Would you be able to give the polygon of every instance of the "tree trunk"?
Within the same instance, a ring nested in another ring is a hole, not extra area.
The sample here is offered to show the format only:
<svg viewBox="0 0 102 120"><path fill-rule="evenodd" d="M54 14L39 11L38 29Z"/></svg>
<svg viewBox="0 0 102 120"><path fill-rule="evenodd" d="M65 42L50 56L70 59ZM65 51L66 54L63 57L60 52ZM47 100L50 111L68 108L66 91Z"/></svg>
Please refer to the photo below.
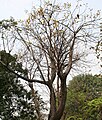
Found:
<svg viewBox="0 0 102 120"><path fill-rule="evenodd" d="M67 113L68 112L64 111L63 116L62 115L61 120L65 120L66 118Z"/></svg>
<svg viewBox="0 0 102 120"><path fill-rule="evenodd" d="M56 110L56 99L54 91L54 88L52 86L50 89L50 112L48 118L48 120L54 120L52 118L54 117Z"/></svg>
<svg viewBox="0 0 102 120"><path fill-rule="evenodd" d="M51 106L50 107L52 107L50 108L51 110L50 111L49 119L48 120L61 120L62 115L63 116L63 113L65 108L65 103L66 103L66 96L67 96L66 79L65 77L64 78L63 77L61 77L62 79L61 79L61 90L60 90L60 94L61 96L60 96L60 101L59 101L58 109L56 110L56 107L55 106L56 106L56 101L55 100L56 100L55 98L54 99L52 98L51 104L50 104ZM53 98L54 96L52 96ZM65 79L64 78L65 78ZM54 100L54 101L53 101Z"/></svg>

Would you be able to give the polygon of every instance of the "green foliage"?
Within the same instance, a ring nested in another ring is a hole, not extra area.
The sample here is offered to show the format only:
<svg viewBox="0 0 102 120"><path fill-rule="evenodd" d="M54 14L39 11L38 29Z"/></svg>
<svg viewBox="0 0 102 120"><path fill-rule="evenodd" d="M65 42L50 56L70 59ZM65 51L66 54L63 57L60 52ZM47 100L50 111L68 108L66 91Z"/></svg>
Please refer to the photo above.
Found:
<svg viewBox="0 0 102 120"><path fill-rule="evenodd" d="M101 60L100 61L100 65L102 68L102 21L100 24L100 37L95 47L92 48L95 50L97 59Z"/></svg>
<svg viewBox="0 0 102 120"><path fill-rule="evenodd" d="M102 106L102 96L101 98L102 92L102 78L96 77L98 76L86 75L79 75L75 77L74 76L73 80L70 81L68 87L67 99L66 106L66 112L68 120L72 119L75 120L100 120L99 117L101 113L100 110Z"/></svg>
<svg viewBox="0 0 102 120"><path fill-rule="evenodd" d="M12 18L5 20L7 19L5 19L1 21L0 22L0 28L7 30L8 30L12 27L15 26L16 27L18 23L16 23L18 22L13 19L15 18L10 17Z"/></svg>
<svg viewBox="0 0 102 120"><path fill-rule="evenodd" d="M98 97L100 98L93 99L92 101L88 101L86 106L84 107L83 108L85 114L84 119L87 120L87 119L94 120L101 120L102 118L102 97Z"/></svg>
<svg viewBox="0 0 102 120"><path fill-rule="evenodd" d="M33 102L32 95L30 91L28 92L20 82L20 81L17 76L12 73L10 73L0 62L0 119L3 120L36 120L35 110L35 106ZM17 63L16 61L16 57L12 56L8 53L4 52L6 51L1 51L0 53L1 61L5 63L6 65L10 65L14 71L19 72L21 74L25 75L27 74L27 70L24 70L21 63ZM37 92L36 95L38 96ZM39 99L40 101L40 98Z"/></svg>

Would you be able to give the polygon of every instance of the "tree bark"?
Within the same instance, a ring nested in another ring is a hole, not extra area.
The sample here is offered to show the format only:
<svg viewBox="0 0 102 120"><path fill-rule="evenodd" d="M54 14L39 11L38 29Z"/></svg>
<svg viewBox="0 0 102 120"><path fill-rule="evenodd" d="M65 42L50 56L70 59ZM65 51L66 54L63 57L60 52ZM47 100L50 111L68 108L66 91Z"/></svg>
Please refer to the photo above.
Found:
<svg viewBox="0 0 102 120"><path fill-rule="evenodd" d="M64 111L63 116L62 115L61 120L65 120L67 113L68 112Z"/></svg>
<svg viewBox="0 0 102 120"><path fill-rule="evenodd" d="M48 118L48 120L54 120L51 118L53 118L56 112L56 97L54 92L54 88L52 86L50 89L50 112Z"/></svg>
<svg viewBox="0 0 102 120"><path fill-rule="evenodd" d="M66 96L67 96L67 88L66 88L66 77L61 77L60 79L61 79L60 101L59 101L59 105L57 111L56 108L54 106L56 106L55 98L54 99L52 98L51 104L50 104L51 106L50 106L51 107L51 111L49 116L49 119L48 120L60 120L63 114L65 108L65 103L66 103ZM54 100L54 101L53 101ZM55 110L54 110L55 109Z"/></svg>

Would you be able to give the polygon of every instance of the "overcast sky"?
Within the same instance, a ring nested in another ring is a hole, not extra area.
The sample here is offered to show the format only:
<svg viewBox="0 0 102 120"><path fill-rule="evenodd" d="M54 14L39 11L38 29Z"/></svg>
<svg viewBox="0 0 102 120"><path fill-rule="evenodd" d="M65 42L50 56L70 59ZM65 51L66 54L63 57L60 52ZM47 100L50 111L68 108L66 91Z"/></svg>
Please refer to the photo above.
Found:
<svg viewBox="0 0 102 120"><path fill-rule="evenodd" d="M25 11L27 10L30 11L32 7L32 5L36 5L34 6L39 5L37 4L41 1L39 0L0 0L0 20L5 19L11 18L10 17L10 16L14 17L16 19L24 19L26 15ZM102 10L102 0L83 0L84 3L88 3L89 8L93 8L95 10ZM58 1L60 3L68 2L68 1L74 4L75 4L76 0L55 0ZM97 73L97 69L100 69L98 68L94 69L96 70L92 70L95 72L96 71Z"/></svg>
<svg viewBox="0 0 102 120"><path fill-rule="evenodd" d="M36 6L40 0L0 0L0 20L2 19L6 19L11 17L9 16L15 17L13 18L20 19L25 18L25 10L26 10L30 11L32 7L33 4ZM94 8L95 10L100 9L102 10L102 0L83 0L84 3L88 3L90 8ZM55 0L61 3L65 2L69 2L68 1L73 3L74 5L76 1L77 0Z"/></svg>

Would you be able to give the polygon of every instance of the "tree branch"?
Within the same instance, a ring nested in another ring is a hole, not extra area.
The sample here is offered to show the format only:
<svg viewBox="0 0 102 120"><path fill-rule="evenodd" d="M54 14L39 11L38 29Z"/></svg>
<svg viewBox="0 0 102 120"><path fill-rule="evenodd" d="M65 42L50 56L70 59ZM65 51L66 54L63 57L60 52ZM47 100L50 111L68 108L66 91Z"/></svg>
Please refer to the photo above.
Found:
<svg viewBox="0 0 102 120"><path fill-rule="evenodd" d="M34 82L46 85L48 86L48 82L47 81L43 81L35 79L30 79L23 76L19 74L13 70L5 64L0 60L0 63L10 72L14 74L18 77L28 82Z"/></svg>

